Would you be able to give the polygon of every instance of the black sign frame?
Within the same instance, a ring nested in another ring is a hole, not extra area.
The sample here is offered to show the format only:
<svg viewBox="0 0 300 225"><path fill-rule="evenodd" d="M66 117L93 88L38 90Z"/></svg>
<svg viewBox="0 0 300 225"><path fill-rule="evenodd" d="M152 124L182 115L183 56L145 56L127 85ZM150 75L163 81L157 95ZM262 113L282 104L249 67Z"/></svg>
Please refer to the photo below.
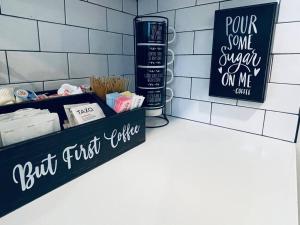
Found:
<svg viewBox="0 0 300 225"><path fill-rule="evenodd" d="M271 3L218 10L215 13L213 44L211 67L211 74L209 90L209 96L237 99L263 103L265 101L267 82L270 70L271 50L273 42L274 30L276 20L278 4L276 1Z"/></svg>

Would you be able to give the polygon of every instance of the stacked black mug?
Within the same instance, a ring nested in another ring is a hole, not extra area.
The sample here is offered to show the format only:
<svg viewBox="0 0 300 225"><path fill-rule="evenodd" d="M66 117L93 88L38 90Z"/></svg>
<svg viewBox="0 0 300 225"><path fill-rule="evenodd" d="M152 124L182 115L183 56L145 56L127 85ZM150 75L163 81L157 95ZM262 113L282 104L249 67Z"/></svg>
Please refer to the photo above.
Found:
<svg viewBox="0 0 300 225"><path fill-rule="evenodd" d="M173 79L173 71L166 67L174 62L174 52L170 49L168 49L168 44L172 43L176 38L176 34L174 28L168 26L168 18L157 16L137 16L135 20L135 73L136 93L145 97L143 107L146 108L146 116L151 117L160 117L164 119L168 122L166 115L166 103L172 100L173 96L173 92L171 88L167 87L167 84L171 83ZM168 42L168 29L172 29L173 35L172 40ZM171 79L167 82L167 73L170 72ZM166 99L167 91L170 92L170 97ZM168 54L172 58L168 62Z"/></svg>

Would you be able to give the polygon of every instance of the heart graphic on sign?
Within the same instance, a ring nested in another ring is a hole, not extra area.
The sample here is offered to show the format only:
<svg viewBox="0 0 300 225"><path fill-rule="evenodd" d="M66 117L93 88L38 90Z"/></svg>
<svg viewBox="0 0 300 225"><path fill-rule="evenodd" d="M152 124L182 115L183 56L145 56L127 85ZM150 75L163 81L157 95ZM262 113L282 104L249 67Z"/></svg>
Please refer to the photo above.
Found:
<svg viewBox="0 0 300 225"><path fill-rule="evenodd" d="M222 73L222 68L221 66L218 70L220 73L221 75Z"/></svg>
<svg viewBox="0 0 300 225"><path fill-rule="evenodd" d="M254 76L257 76L260 71L260 68L257 69L256 67L254 70Z"/></svg>

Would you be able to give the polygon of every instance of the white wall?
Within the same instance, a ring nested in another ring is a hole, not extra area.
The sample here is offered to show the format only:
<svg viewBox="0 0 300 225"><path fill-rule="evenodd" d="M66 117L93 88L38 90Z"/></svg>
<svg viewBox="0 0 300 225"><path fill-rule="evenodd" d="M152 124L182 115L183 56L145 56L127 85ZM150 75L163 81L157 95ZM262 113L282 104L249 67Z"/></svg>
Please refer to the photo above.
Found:
<svg viewBox="0 0 300 225"><path fill-rule="evenodd" d="M139 14L163 15L169 18L170 24L174 26L177 31L177 41L172 47L176 53L176 58L174 69L176 78L172 86L174 88L175 96L170 110L172 115L178 117L214 125L290 141L294 141L295 137L297 121L297 115L299 111L300 101L300 0L282 0L280 5L279 18L276 27L274 46L272 53L273 64L269 81L266 102L262 104L212 97L208 96L213 29L214 13L217 9L269 2L273 0L231 0L227 1L209 0L139 0L138 9Z"/></svg>
<svg viewBox="0 0 300 225"><path fill-rule="evenodd" d="M58 88L62 83L83 84L89 83L88 77L92 75L130 75L130 79L134 73L133 40L133 19L137 12L137 0L91 0L87 1L73 0L50 0L46 1L34 0L0 0L1 9L0 20L1 31L0 36L0 85L10 84L38 91Z"/></svg>

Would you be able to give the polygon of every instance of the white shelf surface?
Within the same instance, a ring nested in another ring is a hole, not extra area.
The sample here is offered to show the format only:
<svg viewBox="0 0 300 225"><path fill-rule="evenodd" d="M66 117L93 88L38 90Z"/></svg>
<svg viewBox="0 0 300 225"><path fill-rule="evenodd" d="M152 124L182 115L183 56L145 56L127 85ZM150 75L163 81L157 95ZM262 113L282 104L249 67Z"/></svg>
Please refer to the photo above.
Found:
<svg viewBox="0 0 300 225"><path fill-rule="evenodd" d="M164 128L148 130L146 143L124 154L15 211L0 219L0 225L52 225L56 224L71 225L213 225L298 225L297 210L296 151L295 144L258 136L178 119L171 119L171 124Z"/></svg>

